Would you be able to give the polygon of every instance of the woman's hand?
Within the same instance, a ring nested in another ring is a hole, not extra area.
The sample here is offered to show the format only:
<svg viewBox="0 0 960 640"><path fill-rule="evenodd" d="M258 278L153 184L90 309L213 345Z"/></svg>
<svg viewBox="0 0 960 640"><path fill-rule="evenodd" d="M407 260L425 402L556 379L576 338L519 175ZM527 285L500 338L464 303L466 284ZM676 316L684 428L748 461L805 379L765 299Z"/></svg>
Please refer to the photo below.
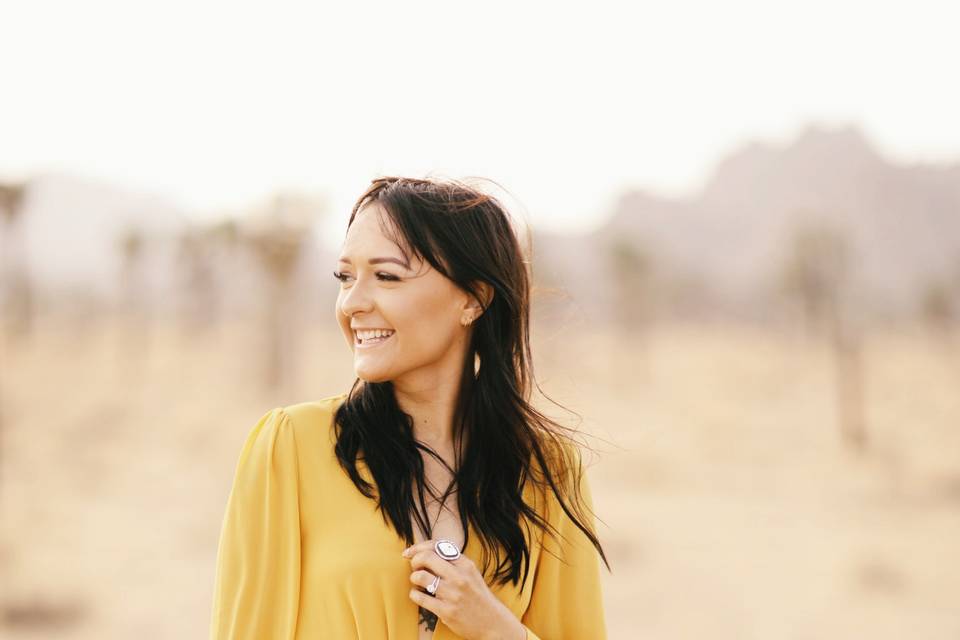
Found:
<svg viewBox="0 0 960 640"><path fill-rule="evenodd" d="M467 640L526 640L526 629L508 608L498 600L486 584L483 577L471 559L464 555L452 561L439 557L434 548L435 540L428 540L409 547L403 553L404 557L410 558L412 570L409 580L416 586L410 590L410 598L420 606L434 613L455 633ZM416 587L426 588L436 576L441 578L434 597Z"/></svg>

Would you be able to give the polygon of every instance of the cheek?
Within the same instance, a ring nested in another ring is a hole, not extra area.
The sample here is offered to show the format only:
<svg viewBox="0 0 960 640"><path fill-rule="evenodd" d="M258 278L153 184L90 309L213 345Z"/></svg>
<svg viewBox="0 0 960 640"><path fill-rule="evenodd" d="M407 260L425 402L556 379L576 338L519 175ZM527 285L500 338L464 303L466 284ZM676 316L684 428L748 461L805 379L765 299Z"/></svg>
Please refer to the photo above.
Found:
<svg viewBox="0 0 960 640"><path fill-rule="evenodd" d="M398 326L400 341L404 349L419 352L429 356L436 356L447 350L455 339L457 334L455 321L451 320L449 308L444 308L440 305L433 304L424 300L424 304L409 315L404 317L402 325Z"/></svg>
<svg viewBox="0 0 960 640"><path fill-rule="evenodd" d="M339 296L334 310L336 322L345 338L347 338L349 343L353 345L353 332L350 326L350 318L346 317L343 313L339 303Z"/></svg>

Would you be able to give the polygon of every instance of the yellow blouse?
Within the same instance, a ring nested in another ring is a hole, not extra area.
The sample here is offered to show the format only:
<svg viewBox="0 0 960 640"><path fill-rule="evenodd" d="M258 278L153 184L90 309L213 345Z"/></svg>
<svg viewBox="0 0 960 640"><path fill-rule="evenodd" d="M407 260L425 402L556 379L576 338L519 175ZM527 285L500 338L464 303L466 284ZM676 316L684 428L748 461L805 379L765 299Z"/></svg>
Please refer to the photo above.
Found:
<svg viewBox="0 0 960 640"><path fill-rule="evenodd" d="M348 393L268 411L250 431L240 454L220 533L210 630L211 640L323 639L410 640L418 639L418 606L409 598L411 562L400 554L407 544L383 518L374 501L362 496L338 463L334 451L333 414ZM511 583L490 588L526 627L528 640L606 639L597 551L560 508L555 496L548 490L548 506L528 502L563 535L559 547L536 527L536 542L531 545L530 575L522 592ZM469 540L462 552L483 570L480 539L469 522ZM460 637L438 620L433 640L456 640ZM592 509L592 497L585 472L581 484L585 503ZM360 459L357 471L370 483L373 477ZM525 487L524 497L535 495Z"/></svg>

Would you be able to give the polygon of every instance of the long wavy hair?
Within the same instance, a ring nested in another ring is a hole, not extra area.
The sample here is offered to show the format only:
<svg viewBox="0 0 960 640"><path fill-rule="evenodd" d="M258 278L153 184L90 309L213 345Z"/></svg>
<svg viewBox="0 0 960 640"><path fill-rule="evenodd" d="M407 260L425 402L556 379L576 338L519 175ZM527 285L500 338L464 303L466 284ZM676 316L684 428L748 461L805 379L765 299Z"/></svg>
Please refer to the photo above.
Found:
<svg viewBox="0 0 960 640"><path fill-rule="evenodd" d="M491 549L497 562L493 581L518 583L522 566L524 584L529 571L530 553L520 523L529 530L530 523L555 539L558 532L523 499L523 486L531 481L541 496L552 489L563 511L589 539L610 571L603 548L584 514L584 501L579 489L583 463L570 429L552 420L531 406L531 384L543 393L533 376L529 331L531 279L529 263L503 206L493 197L461 181L394 177L375 178L353 207L347 229L364 206L378 201L390 221L384 228L407 254L424 260L483 305L477 282L489 283L494 294L475 323L464 362L454 419L455 468L451 468L436 452L413 437L413 419L398 406L392 383L356 381L335 414L336 454L340 464L363 495L376 500L379 511L409 545L414 543L410 513L430 539L432 533L423 491L442 501L456 490L460 522L468 538L468 519L483 540L483 574L487 572ZM451 470L453 481L441 497L425 485L422 450ZM357 460L362 458L375 484L364 479L358 471Z"/></svg>

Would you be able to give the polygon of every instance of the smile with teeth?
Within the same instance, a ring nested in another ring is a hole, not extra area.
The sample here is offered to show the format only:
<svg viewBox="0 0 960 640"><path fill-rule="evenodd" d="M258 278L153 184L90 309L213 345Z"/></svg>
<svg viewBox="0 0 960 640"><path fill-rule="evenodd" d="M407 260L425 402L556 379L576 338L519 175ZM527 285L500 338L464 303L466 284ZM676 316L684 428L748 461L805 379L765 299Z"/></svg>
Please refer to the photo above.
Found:
<svg viewBox="0 0 960 640"><path fill-rule="evenodd" d="M364 347L377 345L382 343L389 339L395 332L387 329L375 329L371 330L363 330L355 331L355 345Z"/></svg>

